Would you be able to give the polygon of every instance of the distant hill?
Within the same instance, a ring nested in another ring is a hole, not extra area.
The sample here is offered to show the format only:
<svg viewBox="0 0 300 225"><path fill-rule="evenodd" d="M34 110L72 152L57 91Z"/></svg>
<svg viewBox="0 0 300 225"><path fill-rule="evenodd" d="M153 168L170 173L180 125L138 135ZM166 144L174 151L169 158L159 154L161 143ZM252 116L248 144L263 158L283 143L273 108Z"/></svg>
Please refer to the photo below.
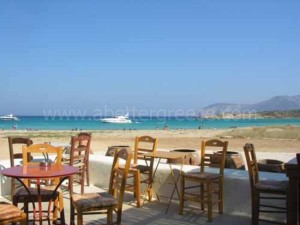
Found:
<svg viewBox="0 0 300 225"><path fill-rule="evenodd" d="M202 116L213 115L217 115L230 113L234 114L247 113L253 112L252 113L264 112L275 111L280 111L299 110L300 108L300 95L295 95L297 96L277 96L265 101L260 102L255 104L234 104L224 103L214 104L204 108L200 111Z"/></svg>
<svg viewBox="0 0 300 225"><path fill-rule="evenodd" d="M270 111L260 112L259 111L258 116L265 118L300 118L300 110L285 110L281 111Z"/></svg>
<svg viewBox="0 0 300 225"><path fill-rule="evenodd" d="M297 96L277 96L270 99L266 101L261 102L250 106L251 109L257 110L257 112L268 111L290 110L293 110L300 109L300 95L295 95Z"/></svg>

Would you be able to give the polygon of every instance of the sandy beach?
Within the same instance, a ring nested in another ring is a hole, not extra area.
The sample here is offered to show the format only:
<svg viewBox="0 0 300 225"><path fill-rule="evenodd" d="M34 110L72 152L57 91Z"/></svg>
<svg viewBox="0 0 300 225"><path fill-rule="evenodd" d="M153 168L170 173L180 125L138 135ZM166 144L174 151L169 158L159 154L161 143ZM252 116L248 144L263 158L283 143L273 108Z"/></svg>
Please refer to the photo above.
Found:
<svg viewBox="0 0 300 225"><path fill-rule="evenodd" d="M158 139L158 149L167 149L169 150L181 148L186 148L200 150L200 141L215 138L220 138L220 139L229 141L229 150L239 152L243 154L243 147L245 143L254 143L258 154L264 157L286 161L300 151L300 141L299 137L287 138L283 134L282 136L286 138L274 138L270 137L266 138L258 134L258 137L251 137L251 135L243 137L236 137L229 134L240 132L258 133L257 128L237 128L235 129L220 129L186 130L122 130L90 131L93 135L91 145L93 152L102 152L104 155L109 146L118 145L128 145L132 147L134 146L134 138L137 136L147 135L159 138ZM80 131L60 131L56 130L36 131L13 130L11 131L0 131L0 146L1 150L0 155L0 159L9 159L9 154L7 136L24 136L32 138L34 143L52 142L53 143L69 143L71 135L76 135ZM283 127L278 130L284 134L291 130L289 127ZM266 132L276 131L280 128L266 128Z"/></svg>

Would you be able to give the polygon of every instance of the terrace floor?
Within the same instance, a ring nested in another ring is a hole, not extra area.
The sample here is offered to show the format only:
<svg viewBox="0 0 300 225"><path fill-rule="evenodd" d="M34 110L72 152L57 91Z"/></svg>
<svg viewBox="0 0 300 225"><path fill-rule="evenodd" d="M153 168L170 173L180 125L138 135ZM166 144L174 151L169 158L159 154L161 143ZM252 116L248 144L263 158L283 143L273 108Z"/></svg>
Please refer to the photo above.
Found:
<svg viewBox="0 0 300 225"><path fill-rule="evenodd" d="M136 208L134 203L129 201L125 200L123 210L122 225L151 225L197 225L206 224L215 225L219 224L226 225L244 225L251 224L251 218L243 216L235 215L230 215L214 213L213 218L213 222L207 222L207 215L197 210L192 212L188 210L185 211L183 216L178 214L178 202L176 201L172 202L170 206L169 210L167 214L166 213L167 204L163 201L159 203L155 201L151 202L145 202L142 208ZM90 215L88 216L84 216L84 224L90 225L106 224L106 219L105 215ZM64 200L66 221L69 225L70 212L69 207L70 209L69 195L65 194ZM86 192L102 191L99 188L92 186L87 188ZM261 222L260 225L269 224L265 222ZM2 197L0 200L8 200ZM131 194L129 195L130 199L132 199Z"/></svg>

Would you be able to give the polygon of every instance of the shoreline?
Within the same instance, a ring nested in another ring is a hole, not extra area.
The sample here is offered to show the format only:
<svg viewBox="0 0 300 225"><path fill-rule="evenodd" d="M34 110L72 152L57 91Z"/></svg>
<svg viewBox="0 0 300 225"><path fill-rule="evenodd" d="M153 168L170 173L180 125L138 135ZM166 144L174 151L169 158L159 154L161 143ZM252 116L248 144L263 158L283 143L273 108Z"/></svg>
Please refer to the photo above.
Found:
<svg viewBox="0 0 300 225"><path fill-rule="evenodd" d="M199 150L201 141L216 138L229 141L229 146L228 151L236 151L243 155L243 146L247 143L254 143L257 152L263 152L270 155L269 157L272 158L272 153L279 153L277 157L281 158L280 153L290 153L294 154L299 152L300 142L300 126L268 126L266 127L229 128L219 129L187 129L165 130L81 130L84 132L92 132L92 138L91 147L94 152L100 152L105 154L109 146L118 145L127 145L133 148L134 144L134 140L136 136L140 136L147 135L158 138L158 149L168 149L170 150L183 148ZM72 137L82 131L57 130L41 130L37 131L11 130L0 131L0 159L9 159L9 154L7 136L26 136L32 138L34 143L52 142L69 143Z"/></svg>
<svg viewBox="0 0 300 225"><path fill-rule="evenodd" d="M203 130L226 129L237 128L239 129L251 127L262 127L271 126L275 127L280 126L300 126L300 119L296 118L253 119L249 118L245 119L199 119L191 120L186 118L180 119L173 118L155 119L148 118L146 121L135 121L132 123L125 124L103 123L88 118L84 119L69 118L56 120L46 120L41 117L31 117L25 117L19 121L5 121L7 122L0 121L0 131L9 131L13 130L30 131L46 131L50 130L71 131L80 131L89 130L93 132L99 131L116 130L164 130L166 129L171 130Z"/></svg>

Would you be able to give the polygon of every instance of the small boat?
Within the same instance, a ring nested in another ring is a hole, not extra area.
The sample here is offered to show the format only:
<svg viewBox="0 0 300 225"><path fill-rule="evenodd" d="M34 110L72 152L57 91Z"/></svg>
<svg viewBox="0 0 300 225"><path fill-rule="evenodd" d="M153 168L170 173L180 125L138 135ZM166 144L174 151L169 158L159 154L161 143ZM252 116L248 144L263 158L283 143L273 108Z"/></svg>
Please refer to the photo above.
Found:
<svg viewBox="0 0 300 225"><path fill-rule="evenodd" d="M129 119L129 115L127 114L122 116L117 116L110 118L104 118L99 120L103 123L111 123L124 124L131 123L133 122Z"/></svg>
<svg viewBox="0 0 300 225"><path fill-rule="evenodd" d="M10 114L6 115L0 116L0 120L11 120L18 121L19 119L15 116L13 114Z"/></svg>

